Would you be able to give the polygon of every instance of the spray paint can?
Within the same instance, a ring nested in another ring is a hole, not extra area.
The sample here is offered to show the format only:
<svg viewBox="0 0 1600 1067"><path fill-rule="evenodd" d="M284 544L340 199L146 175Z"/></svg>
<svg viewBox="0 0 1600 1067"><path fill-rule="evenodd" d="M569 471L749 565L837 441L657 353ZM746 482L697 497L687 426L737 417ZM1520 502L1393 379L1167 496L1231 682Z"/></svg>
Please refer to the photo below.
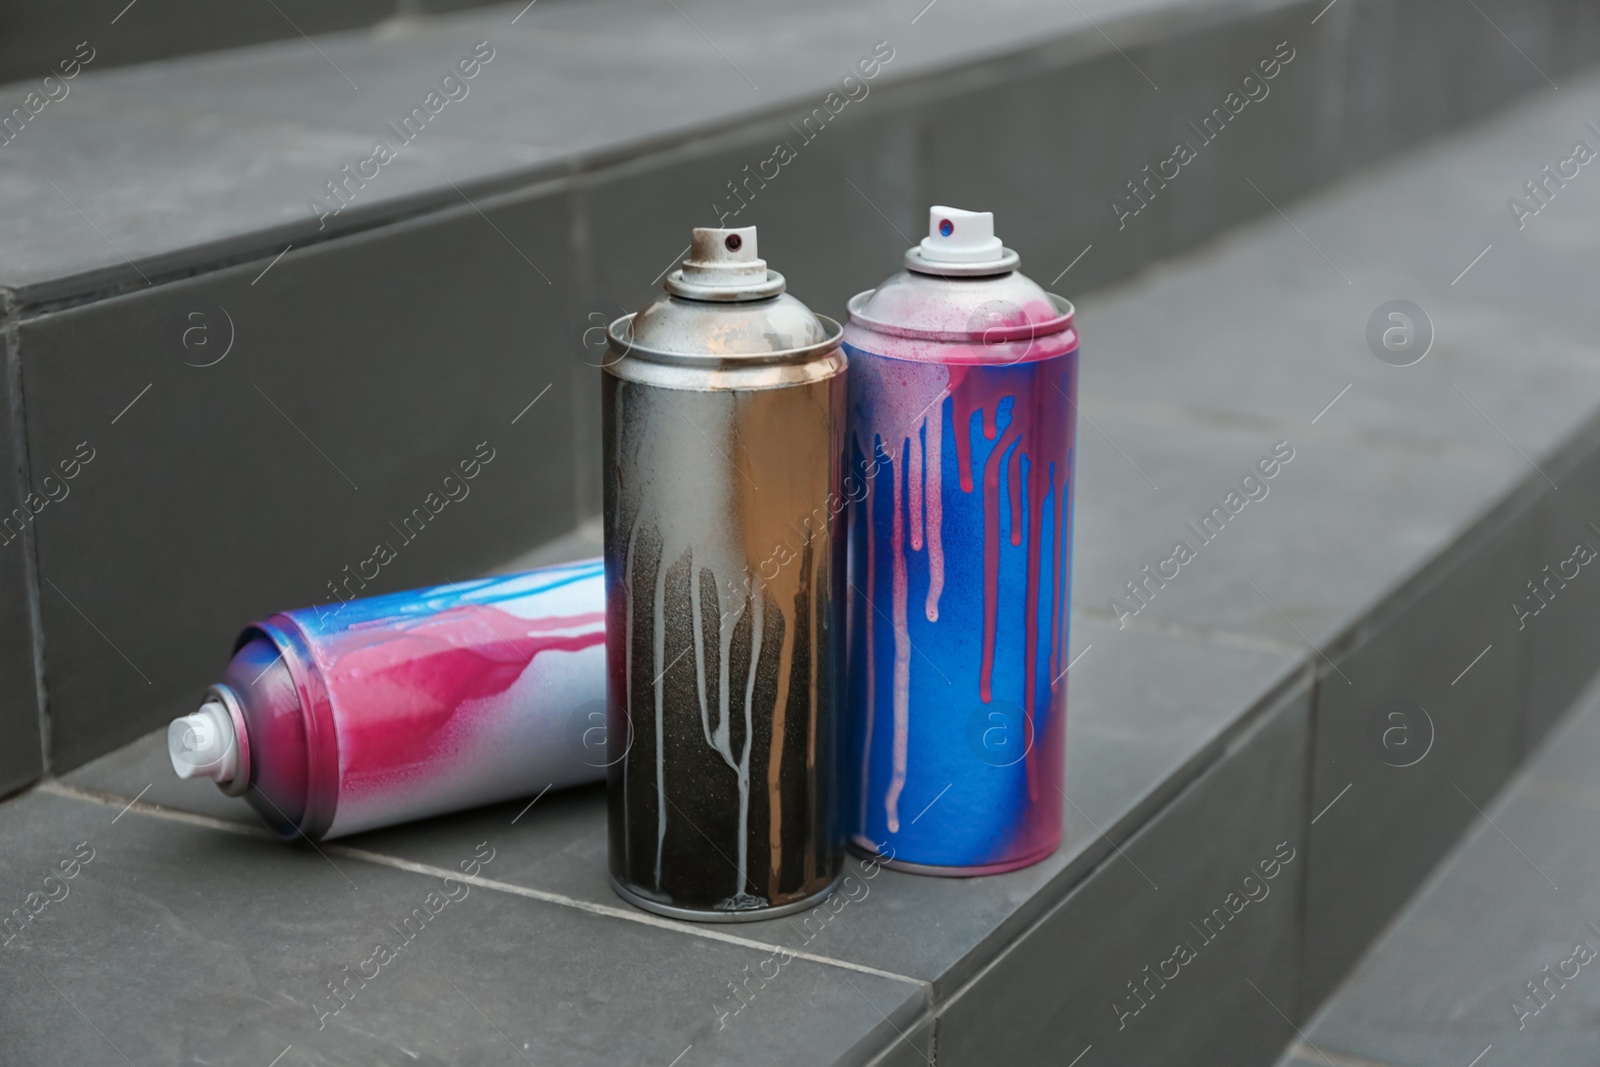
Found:
<svg viewBox="0 0 1600 1067"><path fill-rule="evenodd" d="M664 296L609 327L612 356L603 379L604 491L607 609L610 868L615 891L643 909L680 918L731 922L773 917L809 908L829 891L843 869L834 780L842 602L844 503L839 495L845 383L840 327L785 293L785 280L757 257L756 229L694 229L690 257L666 278Z"/></svg>
<svg viewBox="0 0 1600 1067"><path fill-rule="evenodd" d="M525 572L278 613L243 630L221 681L210 687L198 712L174 720L168 731L169 755L180 778L211 777L228 795L243 796L281 837L330 838L599 779L604 775L604 576L600 559Z"/></svg>
<svg viewBox="0 0 1600 1067"><path fill-rule="evenodd" d="M994 237L992 215L934 206L927 238L905 254L905 271L851 300L844 342L850 363L847 491L850 498L848 644L847 806L854 847L894 856L889 865L930 874L970 875L1015 869L1041 860L1059 845L1062 818L1077 356L1072 306L1018 273L1019 257Z"/></svg>

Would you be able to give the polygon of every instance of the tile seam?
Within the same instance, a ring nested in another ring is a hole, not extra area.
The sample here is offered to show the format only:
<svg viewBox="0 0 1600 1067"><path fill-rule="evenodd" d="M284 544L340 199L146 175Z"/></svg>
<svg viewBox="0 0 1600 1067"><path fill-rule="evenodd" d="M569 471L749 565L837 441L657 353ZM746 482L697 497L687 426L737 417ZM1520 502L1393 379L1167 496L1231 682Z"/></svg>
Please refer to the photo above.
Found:
<svg viewBox="0 0 1600 1067"><path fill-rule="evenodd" d="M560 894L447 869L332 842L322 842L317 847L323 851L375 865L436 878L451 878L477 887L704 939L771 953L784 952L807 961L902 982L926 991L932 988L928 981L865 965L727 933L719 929L697 927L623 907L599 904ZM266 829L190 812L184 812L107 793L66 784L53 778L38 783L37 790L57 796L127 810L141 815L274 842L278 839Z"/></svg>

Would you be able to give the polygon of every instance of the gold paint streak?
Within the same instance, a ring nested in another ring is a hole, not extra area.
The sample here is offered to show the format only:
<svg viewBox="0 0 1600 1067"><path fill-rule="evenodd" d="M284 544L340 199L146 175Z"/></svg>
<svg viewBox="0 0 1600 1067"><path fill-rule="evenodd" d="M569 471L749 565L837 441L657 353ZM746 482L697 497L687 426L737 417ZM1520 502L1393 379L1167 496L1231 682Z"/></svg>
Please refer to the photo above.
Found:
<svg viewBox="0 0 1600 1067"><path fill-rule="evenodd" d="M822 663L818 640L819 615L824 603L823 591L827 588L817 576L831 574L832 561L829 546L825 544L820 552L813 553L810 562L812 597L809 615L810 631L809 662L811 669L808 681L807 704L809 712L807 762L807 777L812 786L810 791L813 830L817 824L815 774L818 709ZM807 844L813 861L813 877L821 877L824 858L813 837ZM835 712L842 715L843 708ZM841 510L840 521L845 517Z"/></svg>
<svg viewBox="0 0 1600 1067"><path fill-rule="evenodd" d="M781 806L784 734L798 633L793 621L795 605L817 600L817 584L828 582L827 550L833 531L844 518L831 512L836 501L830 495L838 483L843 437L842 376L785 388L755 391L740 396L735 418L732 456L747 475L731 483L735 497L735 522L744 555L756 581L756 595L767 595L784 620L784 635L779 655L772 721L772 746L768 762L770 900L797 899L816 889L812 864L803 864L800 884L784 895L777 892L781 876L783 817ZM810 789L815 789L815 740L820 710L813 685L807 705L809 745L805 773ZM813 552L811 568L803 565L808 544Z"/></svg>
<svg viewBox="0 0 1600 1067"><path fill-rule="evenodd" d="M788 692L796 637L793 625L785 625L781 640L776 700L772 719L770 752L767 775L769 814L769 899L776 899L780 893L780 878L782 858L782 811L780 802L782 761Z"/></svg>

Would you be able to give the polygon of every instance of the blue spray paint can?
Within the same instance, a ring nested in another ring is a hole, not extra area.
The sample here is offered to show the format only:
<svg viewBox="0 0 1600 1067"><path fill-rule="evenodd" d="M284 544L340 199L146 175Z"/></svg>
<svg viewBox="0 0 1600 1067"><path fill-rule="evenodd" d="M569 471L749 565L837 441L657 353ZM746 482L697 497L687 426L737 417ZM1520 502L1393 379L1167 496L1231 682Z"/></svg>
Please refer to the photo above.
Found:
<svg viewBox="0 0 1600 1067"><path fill-rule="evenodd" d="M1059 845L1062 818L1077 363L1073 307L1018 272L1019 257L994 237L992 214L933 207L928 237L905 255L906 270L851 300L844 339L849 365L846 491L849 497L848 706L846 789L855 847L893 856L892 866L933 874L967 875L1010 870L1042 860Z"/></svg>

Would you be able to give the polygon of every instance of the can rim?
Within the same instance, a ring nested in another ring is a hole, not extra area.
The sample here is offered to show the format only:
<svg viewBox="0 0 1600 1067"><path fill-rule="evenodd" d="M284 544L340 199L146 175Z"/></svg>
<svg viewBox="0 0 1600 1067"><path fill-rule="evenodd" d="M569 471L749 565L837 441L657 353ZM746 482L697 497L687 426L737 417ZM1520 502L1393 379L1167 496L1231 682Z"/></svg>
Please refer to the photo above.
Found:
<svg viewBox="0 0 1600 1067"><path fill-rule="evenodd" d="M217 683L207 689L204 701L214 700L224 706L228 713L234 730L234 742L238 755L238 766L234 777L225 783L218 781L217 786L226 796L235 797L244 795L250 787L252 767L249 732L238 697L231 687L223 683Z"/></svg>
<svg viewBox="0 0 1600 1067"><path fill-rule="evenodd" d="M967 262L929 260L924 255L920 245L916 245L906 251L903 257L904 268L918 273L941 277L981 277L1010 273L1020 267L1020 255L1010 248L1002 247L1000 255L990 260Z"/></svg>
<svg viewBox="0 0 1600 1067"><path fill-rule="evenodd" d="M814 356L828 353L839 347L843 334L843 326L829 316L813 313L828 333L823 340L799 347L771 352L730 354L669 352L650 348L633 341L631 337L631 325L636 313L629 313L613 321L607 328L608 340L612 349L622 357L637 354L648 361L666 364L698 367L763 366L804 363ZM613 361L604 365L608 371L618 361Z"/></svg>
<svg viewBox="0 0 1600 1067"><path fill-rule="evenodd" d="M315 668L309 642L296 620L286 613L279 613L253 625L279 648L298 694L307 747L307 780L305 806L297 831L299 835L314 841L320 839L332 825L337 807L339 762L337 733L332 718L331 699Z"/></svg>
<svg viewBox="0 0 1600 1067"><path fill-rule="evenodd" d="M671 918L700 922L728 924L746 923L779 918L809 910L837 891L846 873L842 867L826 887L804 898L780 905L741 911L720 911L674 905L654 900L632 889L612 872L609 877L613 890L624 900L643 910Z"/></svg>
<svg viewBox="0 0 1600 1067"><path fill-rule="evenodd" d="M1027 341L1064 332L1073 328L1075 309L1071 302L1053 293L1046 294L1059 313L1056 318L1036 323L1027 323L1016 326L995 326L982 331L952 330L932 330L887 323L865 316L861 311L877 290L872 289L856 294L847 304L852 326L858 324L876 332L915 339L990 344L1014 341Z"/></svg>
<svg viewBox="0 0 1600 1067"><path fill-rule="evenodd" d="M750 302L768 298L784 293L787 281L781 273L768 269L764 280L745 284L737 283L722 285L694 281L685 277L682 267L670 271L663 285L666 291L681 298L712 302Z"/></svg>

